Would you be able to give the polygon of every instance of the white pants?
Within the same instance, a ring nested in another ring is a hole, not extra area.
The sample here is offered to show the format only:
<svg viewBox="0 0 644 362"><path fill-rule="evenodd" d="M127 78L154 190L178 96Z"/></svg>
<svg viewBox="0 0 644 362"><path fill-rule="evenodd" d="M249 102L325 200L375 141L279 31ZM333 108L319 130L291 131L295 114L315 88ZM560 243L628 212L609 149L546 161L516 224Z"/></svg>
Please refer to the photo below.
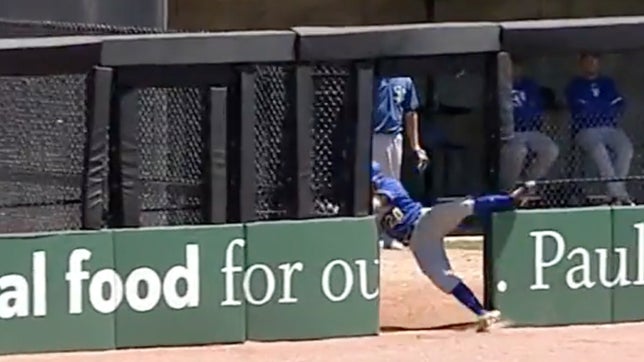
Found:
<svg viewBox="0 0 644 362"><path fill-rule="evenodd" d="M516 132L513 139L509 140L503 147L501 151L501 158L500 167L502 188L509 189L513 187L519 179L525 164L526 157L530 151L535 154L535 158L531 164L525 171L525 176L526 180L532 180L539 179L545 176L558 156L559 152L559 148L551 138L541 132L535 131L530 131L526 132Z"/></svg>
<svg viewBox="0 0 644 362"><path fill-rule="evenodd" d="M446 293L451 293L461 280L453 271L445 250L444 237L454 230L466 217L472 214L475 200L470 199L462 199L436 205L431 208L423 208L421 216L409 240L412 252L422 272L441 290Z"/></svg>
<svg viewBox="0 0 644 362"><path fill-rule="evenodd" d="M377 162L381 165L382 171L385 176L392 177L399 180L401 176L401 168L403 153L403 141L402 134L374 134L372 138L372 160Z"/></svg>
<svg viewBox="0 0 644 362"><path fill-rule="evenodd" d="M633 147L631 142L624 132L620 129L611 127L598 127L581 130L576 137L576 141L583 151L590 156L596 166L599 173L602 178L624 178L628 175L633 154ZM624 182L607 183L607 189L609 196L617 198L622 201L630 199ZM608 151L612 151L615 157L614 163Z"/></svg>

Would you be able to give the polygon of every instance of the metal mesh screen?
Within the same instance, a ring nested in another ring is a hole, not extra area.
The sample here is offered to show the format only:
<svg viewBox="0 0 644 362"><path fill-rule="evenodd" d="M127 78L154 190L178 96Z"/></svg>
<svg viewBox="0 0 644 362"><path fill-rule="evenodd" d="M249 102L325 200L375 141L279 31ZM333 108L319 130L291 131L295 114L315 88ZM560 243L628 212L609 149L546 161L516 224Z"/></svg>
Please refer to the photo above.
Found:
<svg viewBox="0 0 644 362"><path fill-rule="evenodd" d="M144 89L139 91L139 132L142 186L142 198L143 210L141 223L145 226L160 225L193 224L201 222L201 176L202 170L201 111L201 96L197 89ZM0 18L0 38L76 35L122 34L134 34L172 32L159 29L136 27L127 27L96 24L13 20ZM23 80L14 82L16 92L31 91L35 101L51 106L45 96L48 92L66 94L70 91L51 84L39 84L43 88L36 92L26 86L29 78L15 78ZM47 107L40 106L40 112L48 113ZM82 156L83 142L77 143ZM39 106L33 105L33 113Z"/></svg>
<svg viewBox="0 0 644 362"><path fill-rule="evenodd" d="M166 30L150 28L116 26L101 24L94 24L76 23L43 21L17 20L12 19L0 18L0 38L30 37L53 36L82 35L128 34L140 34L170 32L176 32L173 30Z"/></svg>
<svg viewBox="0 0 644 362"><path fill-rule="evenodd" d="M24 232L77 229L81 226L80 202L84 152L86 139L85 112L85 75L54 75L34 77L0 77L0 183L2 192L0 196L0 232Z"/></svg>
<svg viewBox="0 0 644 362"><path fill-rule="evenodd" d="M639 64L644 60L644 51L602 54L598 58L588 57L580 58L578 54L547 55L536 57L515 56L515 83L513 97L517 133L514 141L506 145L501 164L506 169L501 180L507 185L514 181L529 178L541 178L545 180L532 196L530 206L536 207L567 206L581 206L612 203L621 204L644 200L644 138L640 136L643 129L644 105L639 101L644 94L644 72ZM599 68L599 77L583 75L592 73L594 66ZM619 180L627 182L607 182L607 180Z"/></svg>
<svg viewBox="0 0 644 362"><path fill-rule="evenodd" d="M291 207L296 203L293 180L295 165L294 130L289 127L287 113L290 107L287 86L287 68L278 66L262 66L257 68L257 78L255 86L257 123L255 129L255 139L257 152L255 160L257 194L256 195L256 216L262 220L294 217ZM312 208L314 216L318 217L338 215L346 205L347 196L351 189L348 177L350 164L348 159L347 124L344 119L344 109L347 105L346 90L349 73L349 69L343 66L330 64L317 64L313 72L314 100L313 106L314 116L311 134L313 144L311 154L313 173L310 187L314 198Z"/></svg>
<svg viewBox="0 0 644 362"><path fill-rule="evenodd" d="M337 215L344 211L347 192L351 192L350 183L345 182L350 168L346 160L347 152L345 139L347 133L346 122L343 118L345 108L348 104L346 95L350 69L346 66L335 64L317 64L314 69L313 77L314 91L314 121L312 131L313 146L311 155L313 171L311 188L313 193L314 213L318 216L330 216Z"/></svg>
<svg viewBox="0 0 644 362"><path fill-rule="evenodd" d="M407 172L407 185L411 193L421 199L429 201L447 197L455 197L485 192L487 170L485 165L486 149L485 116L486 99L485 94L486 85L485 56L480 54L466 54L468 55L428 57L427 62L431 65L429 74L410 74L414 80L421 103L421 116L419 120L422 144L428 152L431 160L425 184L418 184L419 176L413 171L416 160L408 157L414 163L408 165L403 173Z"/></svg>
<svg viewBox="0 0 644 362"><path fill-rule="evenodd" d="M139 90L139 127L138 138L140 157L140 169L142 185L142 214L141 225L146 226L197 224L202 222L201 204L203 199L202 158L204 145L201 138L203 106L201 92L195 88L147 88Z"/></svg>
<svg viewBox="0 0 644 362"><path fill-rule="evenodd" d="M289 147L292 143L288 142L295 134L288 134L287 114L289 106L289 100L287 96L287 72L285 67L270 65L256 67L257 75L255 85L256 107L255 141L256 153L255 159L256 181L256 202L255 206L256 216L259 220L271 220L290 217L289 212L289 198L293 195L291 171L295 169L293 153L295 150Z"/></svg>

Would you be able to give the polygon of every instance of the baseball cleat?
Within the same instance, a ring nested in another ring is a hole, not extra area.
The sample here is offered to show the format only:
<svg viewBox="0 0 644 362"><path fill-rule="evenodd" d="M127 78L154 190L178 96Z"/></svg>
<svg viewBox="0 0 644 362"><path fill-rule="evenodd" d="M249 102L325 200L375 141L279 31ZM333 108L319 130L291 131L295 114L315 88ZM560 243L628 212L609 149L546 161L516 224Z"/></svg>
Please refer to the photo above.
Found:
<svg viewBox="0 0 644 362"><path fill-rule="evenodd" d="M380 240L380 246L382 249L395 250L404 250L406 245L396 240L393 240L387 243L386 243L382 240Z"/></svg>
<svg viewBox="0 0 644 362"><path fill-rule="evenodd" d="M500 311L496 310L490 310L492 311L487 311L482 315L478 317L477 327L476 332L487 332L495 324L501 321L501 315Z"/></svg>

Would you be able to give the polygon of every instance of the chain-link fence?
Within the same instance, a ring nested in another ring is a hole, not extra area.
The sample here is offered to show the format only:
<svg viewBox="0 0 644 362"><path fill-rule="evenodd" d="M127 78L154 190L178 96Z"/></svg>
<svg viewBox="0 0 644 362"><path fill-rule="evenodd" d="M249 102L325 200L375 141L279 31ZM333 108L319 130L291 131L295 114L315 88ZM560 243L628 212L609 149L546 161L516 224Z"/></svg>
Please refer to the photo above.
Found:
<svg viewBox="0 0 644 362"><path fill-rule="evenodd" d="M312 181L310 186L313 196L313 208L315 216L332 216L346 212L347 189L351 191L349 173L351 163L347 159L348 152L346 139L349 129L350 120L344 118L346 107L350 107L347 91L348 87L350 69L347 65L329 64L318 64L313 70L314 98L314 119L312 131L313 146L311 151L312 169Z"/></svg>
<svg viewBox="0 0 644 362"><path fill-rule="evenodd" d="M485 127L486 107L486 81L485 54L437 55L426 59L427 69L405 69L400 75L412 76L420 103L419 115L420 141L428 153L431 161L427 171L420 175L416 170L416 159L412 151L407 147L402 173L402 180L412 197L429 204L441 199L483 193L487 188L486 146L487 138ZM402 135L407 144L407 135Z"/></svg>
<svg viewBox="0 0 644 362"><path fill-rule="evenodd" d="M142 185L142 214L141 225L146 226L197 224L203 221L201 210L203 199L203 176L202 157L204 146L202 139L202 124L203 104L201 90L194 88L148 88L138 90L139 102L139 129L137 138L140 161L139 169Z"/></svg>
<svg viewBox="0 0 644 362"><path fill-rule="evenodd" d="M287 91L288 74L285 66L257 66L255 89L256 104L255 145L256 153L255 160L256 182L256 192L255 205L256 217L260 220L272 220L293 217L290 213L294 192L293 175L297 165L293 163L295 149L291 147L294 134L289 134L288 117L287 113L290 106Z"/></svg>
<svg viewBox="0 0 644 362"><path fill-rule="evenodd" d="M86 140L85 111L85 75L65 75L61 76L18 77L0 77L0 186L0 232L29 232L81 228L80 199L84 149Z"/></svg>
<svg viewBox="0 0 644 362"><path fill-rule="evenodd" d="M158 88L139 89L139 127L138 142L140 150L143 212L141 223L146 226L156 225L194 224L202 222L202 154L204 145L201 138L202 98L198 89ZM286 67L279 65L258 66L255 87L257 123L255 129L255 140L257 152L255 159L256 179L256 217L261 220L291 218L293 209L297 203L293 180L296 174L295 134L290 126L288 80L289 75ZM314 196L313 216L328 216L341 214L350 191L349 142L347 135L349 125L344 112L349 105L346 94L349 69L335 65L317 65L314 71L314 114L312 134L313 148L311 155L313 170L311 189ZM159 33L163 31L155 29L89 24L31 21L0 20L0 37Z"/></svg>
<svg viewBox="0 0 644 362"><path fill-rule="evenodd" d="M70 229L78 229L81 225L81 188L83 165L83 153L86 140L85 115L85 74L71 75L56 75L32 77L0 77L0 116L2 120L0 139L0 162L2 169L2 190L0 218L0 232L25 232ZM102 33L97 27L74 24L61 24L0 19L0 38L30 37Z"/></svg>
<svg viewBox="0 0 644 362"><path fill-rule="evenodd" d="M513 100L516 131L515 139L504 146L501 162L503 184L507 187L521 179L545 179L530 198L533 207L582 206L602 204L626 204L644 200L644 137L640 136L643 129L644 105L639 101L644 94L644 72L640 65L644 55L643 51L605 54L567 54L532 57L514 56L514 75Z"/></svg>
<svg viewBox="0 0 644 362"><path fill-rule="evenodd" d="M297 202L294 179L297 168L294 129L289 126L289 116L288 112L292 105L287 88L289 76L285 67L277 66L262 66L257 68L257 80L255 86L257 106L256 115L255 139L257 152L255 160L257 193L256 198L256 216L262 220L296 217L292 213ZM339 215L346 209L347 194L352 190L350 186L350 164L347 137L350 125L344 118L346 107L350 107L347 97L349 71L348 67L332 64L317 64L312 71L314 92L312 129L310 135L312 139L311 159L312 171L310 190L313 196L313 205L309 205L315 217Z"/></svg>
<svg viewBox="0 0 644 362"><path fill-rule="evenodd" d="M103 24L94 24L44 21L20 20L0 18L0 38L34 37L51 36L84 35L134 34L160 33L167 32L176 32L176 30L165 30L152 28L115 26Z"/></svg>
<svg viewBox="0 0 644 362"><path fill-rule="evenodd" d="M203 145L201 139L201 94L195 89L144 89L139 91L139 116L140 120L138 140L140 148L143 214L142 225L160 225L193 224L201 222L202 180L201 154ZM6 136L20 131L30 135L43 128L38 122L42 118L67 122L59 104L53 97L62 98L67 96L67 106L75 111L80 107L84 107L84 77L69 75L40 77L36 86L30 77L13 77L11 82L0 78L0 87L11 87L1 93L7 101L3 116L8 118L3 124ZM0 19L0 38L78 35L140 34L165 32L159 29L91 24ZM68 153L65 157L82 163L73 167L66 167L67 172L79 171L72 183L75 193L73 199L79 204L84 140L77 141L76 133L62 131L59 136L52 136L47 140L61 148L73 140L74 153ZM51 224L37 228L41 230L79 228L80 216L76 214L73 225ZM63 213L54 213L43 207L31 207L31 220L39 213L62 218ZM47 151L36 154L25 144L14 144L23 153L34 153L33 158L46 160ZM26 167L37 162L25 158L14 163ZM75 124L84 132L84 114ZM22 231L34 231L35 227L22 227ZM40 195L56 195L56 192L40 192ZM104 206L108 205L108 193L105 193ZM45 179L49 176L48 169L42 172ZM78 212L79 205L74 205L74 212ZM29 107L29 112L24 111L23 105ZM28 98L23 101L17 97Z"/></svg>

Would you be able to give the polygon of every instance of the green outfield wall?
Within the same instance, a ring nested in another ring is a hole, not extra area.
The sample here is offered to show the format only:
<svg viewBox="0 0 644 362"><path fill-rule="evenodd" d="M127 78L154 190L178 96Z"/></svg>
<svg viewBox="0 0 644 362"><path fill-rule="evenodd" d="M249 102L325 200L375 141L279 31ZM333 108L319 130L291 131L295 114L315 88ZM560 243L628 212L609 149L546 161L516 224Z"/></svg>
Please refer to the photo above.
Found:
<svg viewBox="0 0 644 362"><path fill-rule="evenodd" d="M228 343L252 340L309 339L374 334L378 333L379 273L375 226L371 217L289 222L272 222L242 225L207 226L0 236L0 342L0 354L20 353Z"/></svg>
<svg viewBox="0 0 644 362"><path fill-rule="evenodd" d="M644 320L644 309L641 302L644 298L644 207L599 207L595 208L508 212L496 214L493 219L491 234L491 277L488 283L492 304L502 310L505 316L517 325L559 325L583 323L605 323Z"/></svg>

